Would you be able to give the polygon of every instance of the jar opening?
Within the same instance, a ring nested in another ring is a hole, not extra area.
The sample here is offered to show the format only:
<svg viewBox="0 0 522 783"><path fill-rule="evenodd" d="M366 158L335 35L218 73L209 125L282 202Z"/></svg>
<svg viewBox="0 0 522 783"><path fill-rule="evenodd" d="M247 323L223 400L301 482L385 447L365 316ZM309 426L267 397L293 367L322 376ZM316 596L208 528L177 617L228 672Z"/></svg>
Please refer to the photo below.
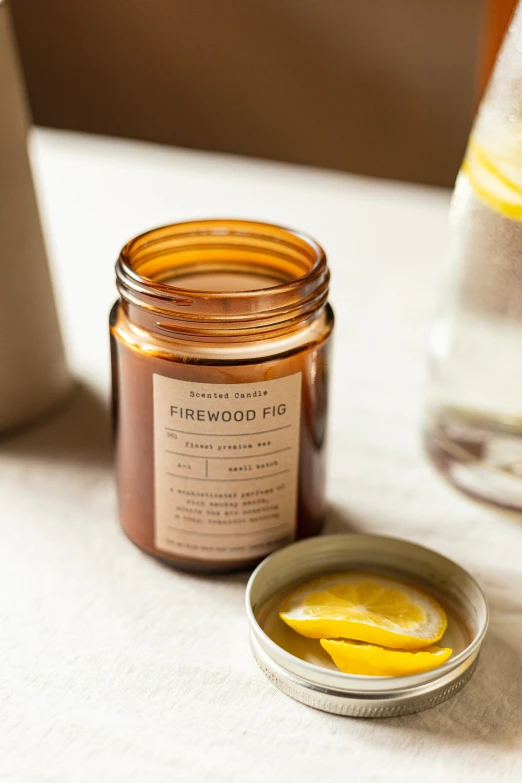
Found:
<svg viewBox="0 0 522 783"><path fill-rule="evenodd" d="M150 231L134 239L123 248L116 269L119 290L123 301L178 322L182 320L185 329L191 323L200 327L211 322L224 324L228 322L238 329L239 321L250 325L255 320L259 326L300 318L326 304L329 277L324 250L312 239L287 229L262 223L234 220L206 220L177 224Z"/></svg>

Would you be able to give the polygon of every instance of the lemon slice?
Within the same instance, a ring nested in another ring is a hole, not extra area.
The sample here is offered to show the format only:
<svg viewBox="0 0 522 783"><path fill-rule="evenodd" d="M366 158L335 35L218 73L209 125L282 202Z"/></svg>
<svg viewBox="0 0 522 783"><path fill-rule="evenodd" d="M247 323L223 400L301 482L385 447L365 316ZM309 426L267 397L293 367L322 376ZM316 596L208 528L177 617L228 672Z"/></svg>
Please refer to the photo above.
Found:
<svg viewBox="0 0 522 783"><path fill-rule="evenodd" d="M463 176L467 177L470 184L477 197L495 211L507 218L515 220L522 220L522 147L519 139L486 137L483 133L479 140L476 132L470 139L461 171Z"/></svg>
<svg viewBox="0 0 522 783"><path fill-rule="evenodd" d="M397 649L420 649L435 643L442 637L447 625L447 619L444 611L437 601L417 588L390 578L357 572L351 572L331 575L319 578L299 587L283 600L280 610L281 619L299 633L310 638L329 639L341 638L363 641Z"/></svg>
<svg viewBox="0 0 522 783"><path fill-rule="evenodd" d="M438 667L448 660L452 652L452 648L444 648L433 646L421 651L391 650L375 645L354 641L321 639L320 644L329 654L338 668L345 673L361 675L378 676L405 676L428 671Z"/></svg>

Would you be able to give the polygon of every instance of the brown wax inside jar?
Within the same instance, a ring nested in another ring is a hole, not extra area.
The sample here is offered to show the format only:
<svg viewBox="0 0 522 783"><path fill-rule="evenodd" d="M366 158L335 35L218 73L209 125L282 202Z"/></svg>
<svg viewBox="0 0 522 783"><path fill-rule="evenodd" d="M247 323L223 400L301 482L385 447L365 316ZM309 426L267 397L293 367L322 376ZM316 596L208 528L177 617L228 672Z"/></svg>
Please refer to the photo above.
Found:
<svg viewBox="0 0 522 783"><path fill-rule="evenodd" d="M155 544L154 447L153 420L154 414L152 389L154 373L174 379L208 384L264 382L301 373L302 383L299 444L299 476L297 492L296 538L301 538L318 533L325 517L326 423L326 392L327 388L329 341L319 334L317 342L289 355L268 357L261 361L246 361L236 364L209 364L203 359L194 358L191 362L172 360L130 347L113 338L113 371L115 394L117 473L120 490L120 510L122 525L129 538L145 551L179 566L200 570L227 570L254 566L261 558L247 557L215 562L198 559L198 555L174 556L157 549ZM118 319L118 311L113 311L113 319ZM274 442L266 449L275 451ZM225 492L227 486L225 482L220 485ZM212 386L211 391L219 390L219 386ZM226 451L227 457L237 453ZM231 441L242 439L226 438Z"/></svg>
<svg viewBox="0 0 522 783"><path fill-rule="evenodd" d="M235 292L250 291L271 288L286 281L264 274L254 274L241 271L224 271L186 273L160 280L162 283L178 288L200 291L219 292Z"/></svg>

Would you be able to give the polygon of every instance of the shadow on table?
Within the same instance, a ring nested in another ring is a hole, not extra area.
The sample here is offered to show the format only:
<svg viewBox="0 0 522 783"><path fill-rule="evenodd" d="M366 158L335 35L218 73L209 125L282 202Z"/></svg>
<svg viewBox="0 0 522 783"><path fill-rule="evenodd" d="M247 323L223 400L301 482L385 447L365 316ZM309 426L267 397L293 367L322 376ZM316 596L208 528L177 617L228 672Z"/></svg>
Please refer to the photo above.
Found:
<svg viewBox="0 0 522 783"><path fill-rule="evenodd" d="M379 725L419 733L424 732L430 735L430 741L438 737L446 743L471 743L508 746L520 740L522 733L522 658L520 653L506 641L493 632L489 632L484 642L477 669L471 680L459 694L443 704L429 711L408 716L378 721Z"/></svg>
<svg viewBox="0 0 522 783"><path fill-rule="evenodd" d="M98 394L83 384L79 383L66 401L54 412L38 422L12 433L0 441L0 451L11 456L16 456L60 462L96 464L102 466L110 465L112 458L111 431L108 407Z"/></svg>
<svg viewBox="0 0 522 783"><path fill-rule="evenodd" d="M323 534L352 533L364 533L368 532L365 528L362 522L344 508L335 504L330 504L328 508L323 530Z"/></svg>
<svg viewBox="0 0 522 783"><path fill-rule="evenodd" d="M435 708L418 714L379 721L376 723L389 729L411 732L412 740L428 733L431 741L438 738L444 744L471 744L506 747L519 745L522 738L522 649L520 627L520 618L522 614L522 579L518 573L482 570L477 576L485 589L491 618L490 627L484 640L476 672L468 684L451 699Z"/></svg>

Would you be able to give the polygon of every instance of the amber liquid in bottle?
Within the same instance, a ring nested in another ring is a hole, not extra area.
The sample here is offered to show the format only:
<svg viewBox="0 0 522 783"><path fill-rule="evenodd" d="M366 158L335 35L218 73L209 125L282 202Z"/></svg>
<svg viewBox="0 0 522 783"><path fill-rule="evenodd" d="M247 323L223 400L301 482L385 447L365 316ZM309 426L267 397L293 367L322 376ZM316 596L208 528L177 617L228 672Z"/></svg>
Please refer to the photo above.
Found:
<svg viewBox="0 0 522 783"><path fill-rule="evenodd" d="M117 478L121 524L128 537L141 549L178 567L206 571L228 571L252 566L271 551L295 539L319 533L325 514L326 427L329 339L334 319L326 300L328 275L323 252L315 243L276 227L236 221L205 221L159 229L128 244L117 266L121 298L110 312Z"/></svg>

